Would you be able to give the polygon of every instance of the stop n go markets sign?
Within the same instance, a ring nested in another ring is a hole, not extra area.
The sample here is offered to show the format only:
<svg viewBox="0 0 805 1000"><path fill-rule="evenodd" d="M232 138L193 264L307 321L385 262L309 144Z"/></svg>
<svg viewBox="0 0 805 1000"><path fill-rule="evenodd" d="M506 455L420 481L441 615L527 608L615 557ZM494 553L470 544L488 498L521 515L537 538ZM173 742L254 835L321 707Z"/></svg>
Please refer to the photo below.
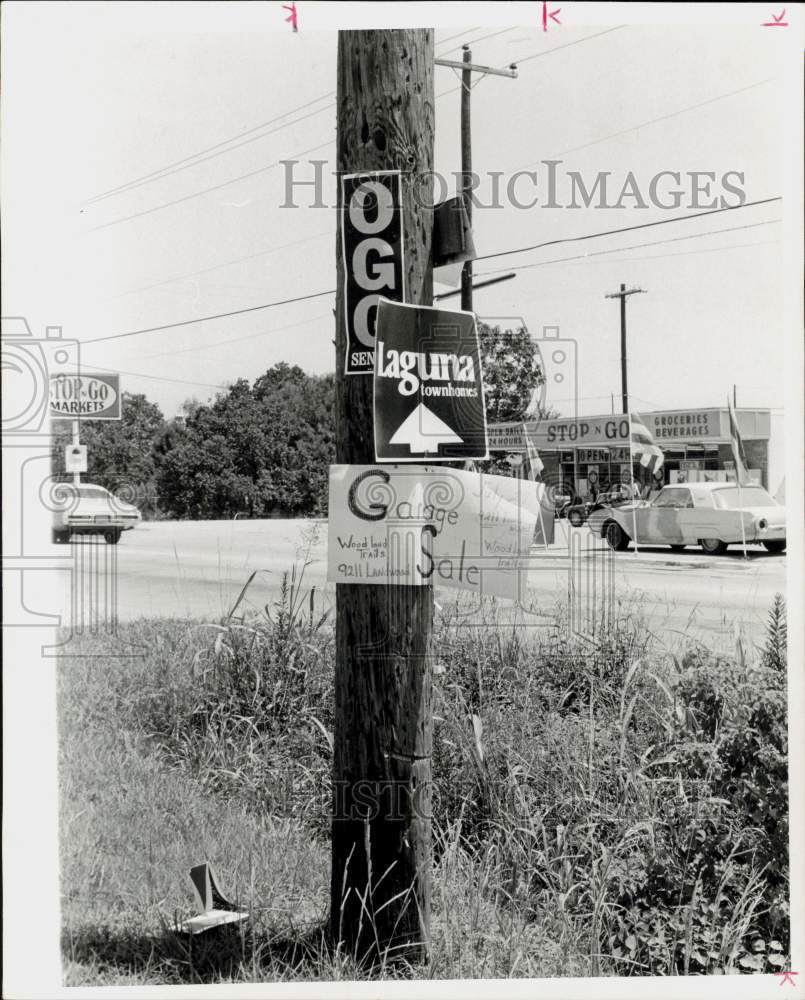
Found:
<svg viewBox="0 0 805 1000"><path fill-rule="evenodd" d="M121 404L119 382L119 375L113 374L81 375L81 374L60 373L50 378L50 416L57 418L87 418L95 420L117 420L121 418Z"/></svg>

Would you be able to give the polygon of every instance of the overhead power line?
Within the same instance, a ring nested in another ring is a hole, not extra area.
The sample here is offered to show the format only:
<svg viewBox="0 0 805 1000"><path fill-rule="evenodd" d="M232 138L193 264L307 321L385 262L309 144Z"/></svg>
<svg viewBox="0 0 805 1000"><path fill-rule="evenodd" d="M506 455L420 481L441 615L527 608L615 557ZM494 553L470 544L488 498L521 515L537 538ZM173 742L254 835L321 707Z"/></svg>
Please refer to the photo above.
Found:
<svg viewBox="0 0 805 1000"><path fill-rule="evenodd" d="M439 53L441 58L450 52L458 50L465 44L475 45L508 32L515 30L514 25L476 38L466 38L466 41L448 50L445 50ZM479 30L477 29L469 29L469 31ZM460 36L453 36L454 38ZM452 39L447 39L447 41Z"/></svg>
<svg viewBox="0 0 805 1000"><path fill-rule="evenodd" d="M175 174L191 168L274 134L288 127L332 109L336 106L334 102L307 114L294 119L268 131L244 140L228 147L209 154L186 164L167 169L155 177L145 178L129 185L118 193L124 194L143 185L172 176Z"/></svg>
<svg viewBox="0 0 805 1000"><path fill-rule="evenodd" d="M576 260L583 259L590 263L613 263L618 264L622 262L648 262L667 259L680 256L697 255L751 247L779 245L779 240L768 240L755 242L689 250L667 254L658 254L629 258L618 258L612 262L607 262L591 259L584 255L569 259Z"/></svg>
<svg viewBox="0 0 805 1000"><path fill-rule="evenodd" d="M230 311L152 327L89 339L81 342L83 344L89 344L125 338L132 336L150 333L237 315L244 314L334 294L336 290L327 290L265 304Z"/></svg>
<svg viewBox="0 0 805 1000"><path fill-rule="evenodd" d="M624 227L618 229L569 237L560 238L540 244L508 251L499 251L476 259L483 260L519 253L527 252L549 246L569 243L674 223L728 211L734 211L782 200L779 196L744 203L741 205L716 209ZM157 326L89 339L81 343L88 344L113 340L185 326L221 318L248 313L335 294L335 288L264 304ZM713 235L709 233L700 235Z"/></svg>
<svg viewBox="0 0 805 1000"><path fill-rule="evenodd" d="M189 348L154 353L139 356L143 359L176 355L186 353L199 353L208 349L228 345L279 333L291 329L307 325L320 320L332 320L332 312L317 315L308 319L292 324L243 336L235 337L204 344L196 344Z"/></svg>
<svg viewBox="0 0 805 1000"><path fill-rule="evenodd" d="M515 60L518 67L533 59L540 58L553 53L591 40L625 28L628 25L620 25L584 37L549 49L538 52L532 54Z"/></svg>
<svg viewBox="0 0 805 1000"><path fill-rule="evenodd" d="M565 155L569 153L578 151L626 134L635 130L668 120L676 116L728 98L771 82L775 78L766 78L738 89L707 99L656 118L651 119L577 146L573 147L551 154L551 158Z"/></svg>
<svg viewBox="0 0 805 1000"><path fill-rule="evenodd" d="M298 107L248 129L228 139L218 142L195 153L101 193L87 200L84 204L91 205L116 195L126 193L141 186L191 168L259 140L336 107L335 101L307 114L291 119L266 132L261 130L334 95L335 92L328 92ZM513 29L508 27L473 40L478 41L497 36Z"/></svg>
<svg viewBox="0 0 805 1000"><path fill-rule="evenodd" d="M455 39L466 35L478 30L480 26L467 28L459 32L444 39L435 42L435 47L438 47L447 43Z"/></svg>
<svg viewBox="0 0 805 1000"><path fill-rule="evenodd" d="M281 161L279 160L239 176L220 183L200 191L195 192L145 210L92 227L89 231L91 232L103 229L144 216L224 188L230 185L268 171L279 165ZM285 159L295 159L329 146L334 142L334 137L313 147L290 155Z"/></svg>
<svg viewBox="0 0 805 1000"><path fill-rule="evenodd" d="M103 192L86 200L84 204L92 204L116 194L125 191L154 179L158 179L177 168L184 169L183 165L193 166L199 157L214 150L217 150L259 130L267 127L334 95L334 92L329 92L271 119L250 128L230 138L214 144L186 157L168 164L163 167ZM287 122L281 128L287 127L296 122ZM263 136L258 136L248 141L255 141ZM316 114L327 109L323 108L312 114ZM325 107L335 107L333 103ZM222 152L230 151L225 148Z"/></svg>
<svg viewBox="0 0 805 1000"><path fill-rule="evenodd" d="M478 275L478 277L513 271L519 271L561 262L613 254L628 251L634 249L639 249L661 245L754 228L779 222L783 220L777 218L756 223L693 234L611 249L591 252L572 257L540 262L506 268L499 271L488 271ZM730 249L728 247L716 249Z"/></svg>
<svg viewBox="0 0 805 1000"><path fill-rule="evenodd" d="M133 220L221 189L227 186L252 177L278 166L282 162L278 160L268 165L230 179L213 186L152 207L90 228L90 232L101 230L119 224ZM202 154L232 142L251 131L265 127L266 122L231 139L215 145L174 163L162 169L143 176L116 188L95 197L87 204L92 204L114 194L122 193L130 189L171 174L204 161L204 159L196 159ZM518 62L518 65L531 59L545 56L560 50L618 30L623 26L618 26L557 47L527 56ZM332 139L309 149L284 158L293 159L329 146ZM478 42L513 29L509 27L474 40ZM436 95L437 99L459 90L460 86ZM303 117L309 117L335 106L329 105ZM280 128L286 127L294 122L284 123ZM214 157L222 154L220 153L213 153ZM303 104L298 110L308 106ZM212 159L213 155L205 158ZM221 153L229 151L223 149ZM249 138L248 142L255 141ZM234 145L233 149L239 147Z"/></svg>
<svg viewBox="0 0 805 1000"><path fill-rule="evenodd" d="M118 374L158 381L194 386L199 386L220 389L225 389L228 387L224 384L216 384L171 378L163 376L156 376L138 372L126 371L115 369ZM103 369L90 365L82 364L81 367L96 371L107 371L108 369Z"/></svg>
<svg viewBox="0 0 805 1000"><path fill-rule="evenodd" d="M524 63L536 58L540 58L572 46L583 43L621 29L627 25L621 25L596 33L586 36L583 38L531 54L522 58L516 58L511 61L519 68ZM458 86L436 95L438 99L461 90L461 83ZM497 67L502 69L507 67ZM447 53L441 53L442 56Z"/></svg>
<svg viewBox="0 0 805 1000"><path fill-rule="evenodd" d="M541 249L556 245L603 237L678 222L682 222L715 214L743 209L782 200L781 195L769 198L746 202L738 205L706 210L700 212L664 219L573 237L564 237L529 246L508 250L494 252L476 258L477 261L497 258Z"/></svg>
<svg viewBox="0 0 805 1000"><path fill-rule="evenodd" d="M141 292L188 279L230 266L272 254L279 251L301 245L321 238L334 236L332 231L327 231L274 247L256 252L239 258L156 282L120 293L120 296Z"/></svg>

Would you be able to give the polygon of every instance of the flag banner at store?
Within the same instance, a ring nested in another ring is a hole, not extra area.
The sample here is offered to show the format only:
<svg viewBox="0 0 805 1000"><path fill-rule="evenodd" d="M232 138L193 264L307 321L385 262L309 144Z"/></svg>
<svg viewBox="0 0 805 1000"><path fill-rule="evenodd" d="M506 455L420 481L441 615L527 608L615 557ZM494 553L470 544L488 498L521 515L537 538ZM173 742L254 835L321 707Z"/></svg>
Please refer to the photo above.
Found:
<svg viewBox="0 0 805 1000"><path fill-rule="evenodd" d="M544 468L544 464L541 459L537 449L530 435L526 424L523 422L523 433L526 445L527 461L526 472L529 479L536 480L539 476Z"/></svg>
<svg viewBox="0 0 805 1000"><path fill-rule="evenodd" d="M732 401L728 395L729 428L730 432L731 446L736 468L736 476L738 485L745 485L749 484L748 464L742 439L738 427L737 418Z"/></svg>
<svg viewBox="0 0 805 1000"><path fill-rule="evenodd" d="M654 473L658 472L664 463L664 454L661 448L657 445L653 436L639 414L633 412L629 413L630 432L630 449L633 456L639 458L640 464Z"/></svg>

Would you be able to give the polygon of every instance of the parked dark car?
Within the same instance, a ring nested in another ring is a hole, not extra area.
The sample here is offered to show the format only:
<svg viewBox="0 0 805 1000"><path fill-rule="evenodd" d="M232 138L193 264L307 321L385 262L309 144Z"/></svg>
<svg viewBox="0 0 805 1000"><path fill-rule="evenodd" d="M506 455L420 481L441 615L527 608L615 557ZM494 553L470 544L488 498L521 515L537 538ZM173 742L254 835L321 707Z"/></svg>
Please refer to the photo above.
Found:
<svg viewBox="0 0 805 1000"><path fill-rule="evenodd" d="M551 493L551 497L555 512L557 518L567 517L569 510L582 502L581 498L574 494L571 490L561 487L554 487Z"/></svg>
<svg viewBox="0 0 805 1000"><path fill-rule="evenodd" d="M628 486L620 484L598 494L594 499L591 497L568 506L566 515L573 526L580 526L586 522L590 522L592 530L599 530L603 523L605 511L631 502L632 496Z"/></svg>

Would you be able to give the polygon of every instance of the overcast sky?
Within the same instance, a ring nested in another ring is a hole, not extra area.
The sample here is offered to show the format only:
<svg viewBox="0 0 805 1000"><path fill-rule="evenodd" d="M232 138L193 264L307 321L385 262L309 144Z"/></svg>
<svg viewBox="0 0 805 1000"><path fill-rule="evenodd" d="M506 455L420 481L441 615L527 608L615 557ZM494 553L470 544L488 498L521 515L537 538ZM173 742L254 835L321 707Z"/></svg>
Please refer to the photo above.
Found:
<svg viewBox="0 0 805 1000"><path fill-rule="evenodd" d="M283 169L269 165L326 142L306 158L334 159L335 110L336 33L309 30L213 31L199 30L194 4L184 4L185 30L115 31L115 18L79 4L53 8L43 4L6 9L4 65L4 315L26 315L38 336L47 324L63 324L65 336L84 340L249 307L335 287L334 209L282 209ZM610 171L616 192L630 169L644 193L658 171L713 171L719 181L726 171L741 172L747 201L781 194L780 163L791 154L780 115L778 36L755 28L625 26L593 38L612 24L565 25L545 33L536 21L474 44L473 60L495 66L523 60L518 80L487 76L473 90L473 165L478 172L516 170L554 157L592 183L598 171ZM477 274L580 255L591 257L521 270L515 280L475 294L479 316L522 316L534 335L550 324L578 342L581 413L607 413L620 392L618 304L603 297L624 282L647 290L628 301L629 375L634 409L718 406L737 382L739 405L781 406L783 372L781 248L783 204L779 203L478 263ZM82 363L124 373L123 388L145 393L171 417L189 396L206 399L228 380L254 378L280 360L320 373L334 368L332 298L325 298L83 347ZM682 209L476 209L474 234L480 254L690 213L689 183ZM447 174L459 167L459 95L451 69L436 67L436 169ZM174 173L87 205L86 200L166 167L303 105L295 124ZM458 45L502 28L466 28L459 23L436 31L437 54L460 59ZM253 176L195 197L186 197L251 172ZM566 413L570 402L557 391L551 401Z"/></svg>

